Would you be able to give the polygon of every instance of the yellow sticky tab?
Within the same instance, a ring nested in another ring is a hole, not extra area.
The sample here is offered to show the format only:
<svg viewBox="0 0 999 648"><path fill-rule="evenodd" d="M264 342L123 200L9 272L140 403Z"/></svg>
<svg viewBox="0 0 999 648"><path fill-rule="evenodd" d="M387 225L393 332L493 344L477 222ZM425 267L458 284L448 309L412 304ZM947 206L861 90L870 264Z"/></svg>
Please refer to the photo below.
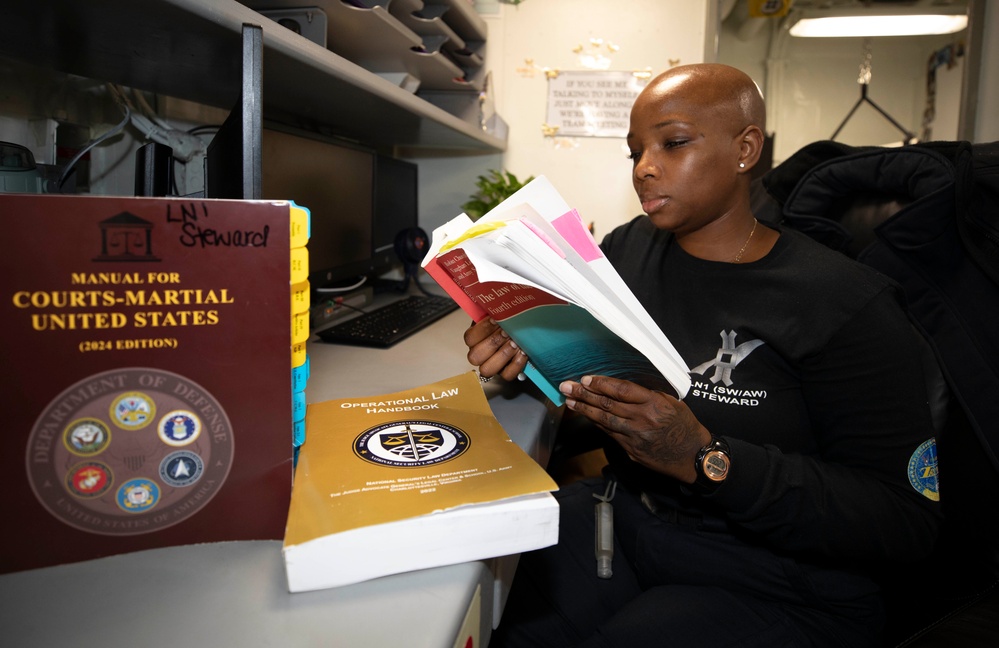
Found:
<svg viewBox="0 0 999 648"><path fill-rule="evenodd" d="M310 302L310 285L308 280L291 285L291 313L294 314L306 312L309 310Z"/></svg>
<svg viewBox="0 0 999 648"><path fill-rule="evenodd" d="M290 280L293 285L307 280L309 269L308 250L303 246L298 248L293 248L290 252Z"/></svg>
<svg viewBox="0 0 999 648"><path fill-rule="evenodd" d="M307 358L307 346L305 342L291 344L291 363L292 369L304 365Z"/></svg>
<svg viewBox="0 0 999 648"><path fill-rule="evenodd" d="M506 223L502 221L491 221L474 225L467 230L460 236L454 240L446 243L442 246L439 254L445 252L458 245L466 240L492 232L506 226Z"/></svg>
<svg viewBox="0 0 999 648"><path fill-rule="evenodd" d="M291 202L290 211L290 248L305 247L311 235L311 214L308 209Z"/></svg>
<svg viewBox="0 0 999 648"><path fill-rule="evenodd" d="M292 336L291 341L293 345L297 343L303 343L309 338L309 315L307 311L302 313L297 313L292 316Z"/></svg>

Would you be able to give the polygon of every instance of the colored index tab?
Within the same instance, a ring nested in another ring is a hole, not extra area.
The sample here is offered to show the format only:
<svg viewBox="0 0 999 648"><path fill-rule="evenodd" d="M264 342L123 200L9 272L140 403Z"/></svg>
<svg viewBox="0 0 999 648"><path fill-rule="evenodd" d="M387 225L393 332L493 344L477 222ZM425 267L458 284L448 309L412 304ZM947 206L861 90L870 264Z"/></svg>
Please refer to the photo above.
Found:
<svg viewBox="0 0 999 648"><path fill-rule="evenodd" d="M297 421L304 420L306 413L307 407L305 391L293 392L293 408L292 406L293 421Z"/></svg>
<svg viewBox="0 0 999 648"><path fill-rule="evenodd" d="M306 361L308 357L307 354L307 346L305 341L291 344L291 364L292 368L302 366Z"/></svg>
<svg viewBox="0 0 999 648"><path fill-rule="evenodd" d="M303 281L307 280L309 268L308 257L308 250L304 247L293 248L290 252L290 271L292 284L297 284Z"/></svg>
<svg viewBox="0 0 999 648"><path fill-rule="evenodd" d="M465 241L476 237L499 229L506 226L506 223L501 221L493 221L480 223L473 226L460 236L455 239L444 244L441 248L439 254L441 254L451 249Z"/></svg>
<svg viewBox="0 0 999 648"><path fill-rule="evenodd" d="M552 221L552 225L581 257L588 263L603 256L602 252L589 230L583 223L576 210L573 209Z"/></svg>
<svg viewBox="0 0 999 648"><path fill-rule="evenodd" d="M305 390L310 374L310 362L308 356L307 356L304 364L292 368L292 392L300 392Z"/></svg>
<svg viewBox="0 0 999 648"><path fill-rule="evenodd" d="M308 312L310 305L310 285L307 280L291 285L291 312L293 315L299 313Z"/></svg>
<svg viewBox="0 0 999 648"><path fill-rule="evenodd" d="M566 255L562 249L544 232L537 226L526 219L521 219L520 222L540 239L554 252L561 258L565 259Z"/></svg>
<svg viewBox="0 0 999 648"><path fill-rule="evenodd" d="M305 343L309 336L310 331L309 326L309 314L306 312L302 313L297 313L292 316L292 336L291 340L292 344L301 343Z"/></svg>
<svg viewBox="0 0 999 648"><path fill-rule="evenodd" d="M290 206L290 248L303 247L307 244L311 234L311 212L306 208L298 205L291 201Z"/></svg>

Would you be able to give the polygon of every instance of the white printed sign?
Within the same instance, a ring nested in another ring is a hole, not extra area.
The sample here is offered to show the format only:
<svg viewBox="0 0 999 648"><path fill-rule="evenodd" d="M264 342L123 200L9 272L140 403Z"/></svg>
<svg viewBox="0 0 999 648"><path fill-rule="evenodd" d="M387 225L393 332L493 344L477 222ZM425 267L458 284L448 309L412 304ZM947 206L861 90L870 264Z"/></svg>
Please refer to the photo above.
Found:
<svg viewBox="0 0 999 648"><path fill-rule="evenodd" d="M647 82L647 76L629 71L574 71L550 75L548 82L548 101L546 131L556 136L577 137L626 137L629 127L630 109L635 99Z"/></svg>

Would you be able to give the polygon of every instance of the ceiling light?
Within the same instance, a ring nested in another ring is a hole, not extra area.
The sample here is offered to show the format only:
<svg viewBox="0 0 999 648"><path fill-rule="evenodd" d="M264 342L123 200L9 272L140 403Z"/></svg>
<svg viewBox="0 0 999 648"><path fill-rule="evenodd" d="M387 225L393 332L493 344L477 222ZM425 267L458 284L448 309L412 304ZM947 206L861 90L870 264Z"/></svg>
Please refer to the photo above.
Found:
<svg viewBox="0 0 999 648"><path fill-rule="evenodd" d="M967 28L968 16L961 14L923 14L921 15L866 15L803 17L790 28L790 35L798 37L862 37L887 36L937 35L957 32Z"/></svg>

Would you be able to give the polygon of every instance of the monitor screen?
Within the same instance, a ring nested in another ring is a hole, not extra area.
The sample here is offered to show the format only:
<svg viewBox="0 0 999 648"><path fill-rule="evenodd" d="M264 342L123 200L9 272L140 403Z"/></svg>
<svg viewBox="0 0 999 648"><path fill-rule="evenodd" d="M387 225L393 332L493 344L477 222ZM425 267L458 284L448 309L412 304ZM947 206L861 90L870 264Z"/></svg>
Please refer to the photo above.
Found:
<svg viewBox="0 0 999 648"><path fill-rule="evenodd" d="M294 134L283 129L264 128L262 140L262 197L266 199L289 199L309 209L311 216L311 233L309 243L310 284L314 289L329 288L347 288L358 283L371 273L373 210L373 178L375 153L371 150L310 134Z"/></svg>
<svg viewBox="0 0 999 648"><path fill-rule="evenodd" d="M262 107L263 86L262 71L262 32L260 27L246 24L242 30L243 65L239 98L208 146L204 164L205 184L203 194L206 198L261 199L261 173L260 142L263 122Z"/></svg>
<svg viewBox="0 0 999 648"><path fill-rule="evenodd" d="M372 263L375 274L383 274L399 263L394 247L397 234L401 231L418 227L418 168L416 164L384 155L377 155L375 163L374 192L374 214L372 248Z"/></svg>

